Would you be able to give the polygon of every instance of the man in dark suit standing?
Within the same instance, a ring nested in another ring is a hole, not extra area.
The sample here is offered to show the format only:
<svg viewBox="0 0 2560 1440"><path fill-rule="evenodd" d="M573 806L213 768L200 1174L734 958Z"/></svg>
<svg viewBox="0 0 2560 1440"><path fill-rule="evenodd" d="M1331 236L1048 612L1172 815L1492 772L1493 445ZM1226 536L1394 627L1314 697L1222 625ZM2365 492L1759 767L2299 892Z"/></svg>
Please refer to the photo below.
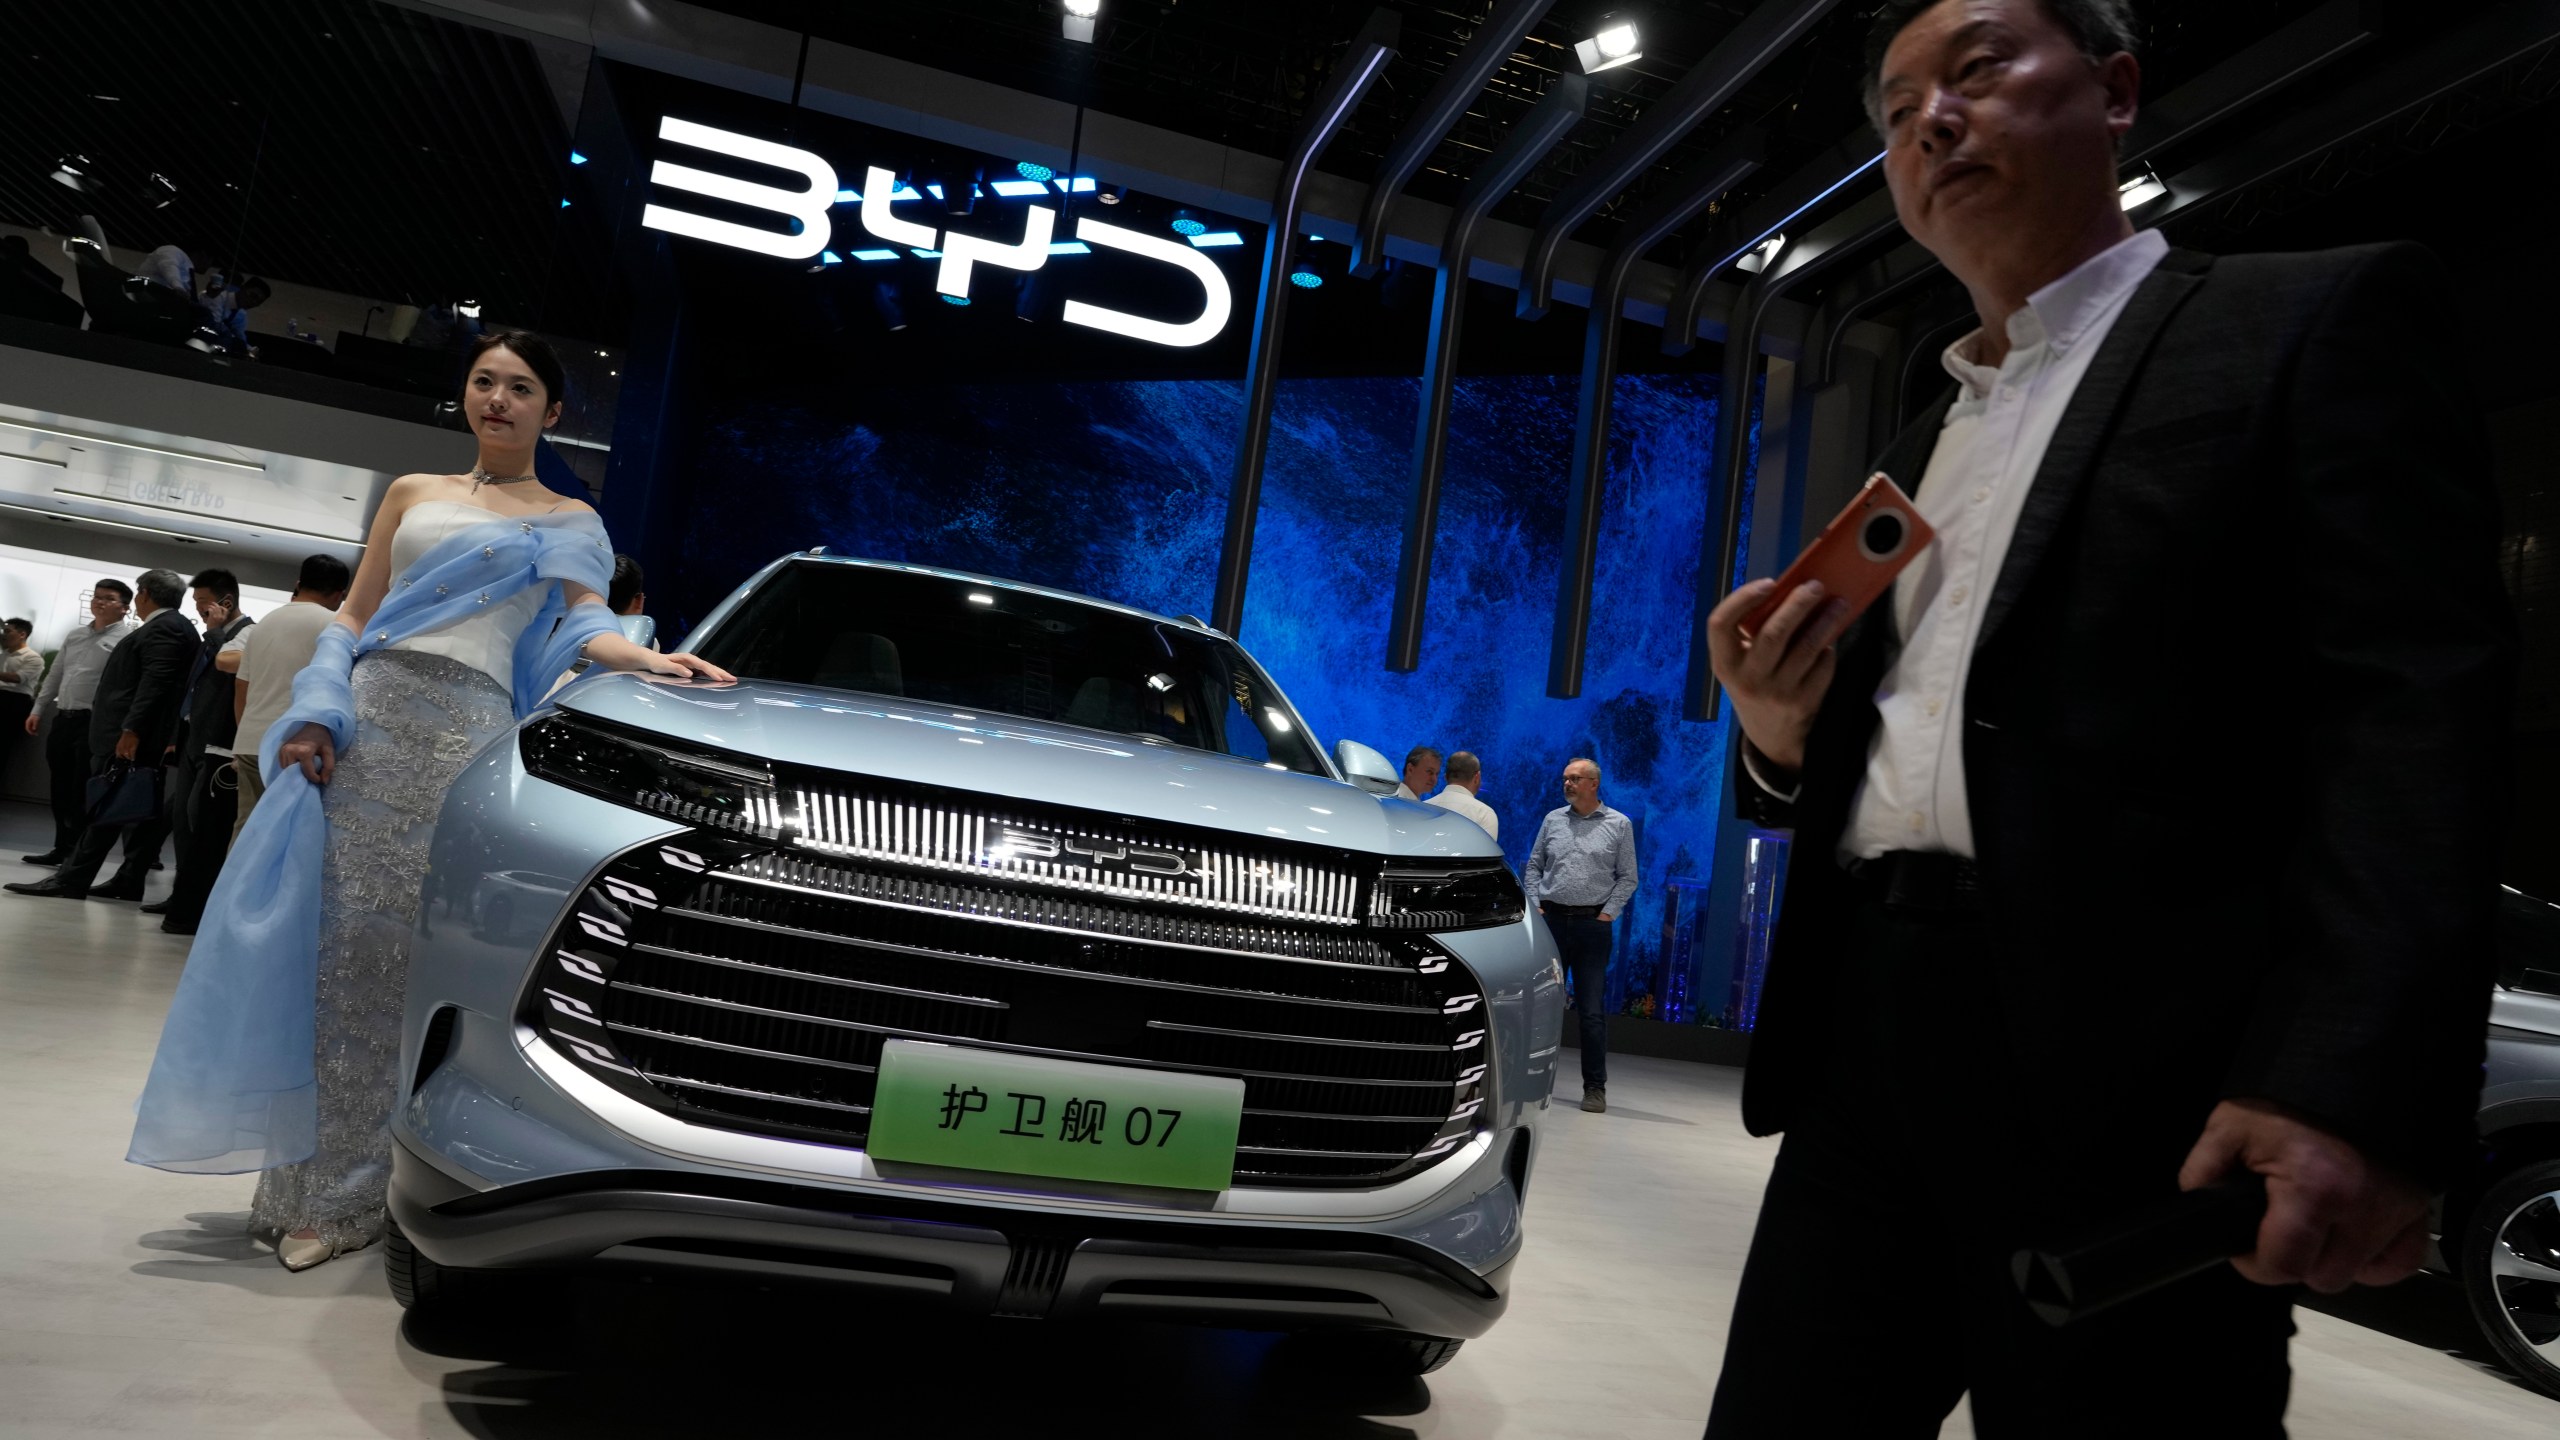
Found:
<svg viewBox="0 0 2560 1440"><path fill-rule="evenodd" d="M1737 628L1774 590L1746 584L1710 616L1712 656L1746 740L1736 790L1758 820L1794 826L1797 845L1743 1097L1749 1129L1785 1132L1739 1291L1709 1437L1930 1435L1967 1391L1981 1436L2281 1435L2293 1293L2401 1280L2421 1259L2429 1201L2468 1155L2481 1070L2514 647L2481 432L2452 371L2425 361L2452 309L2433 261L2413 246L2213 259L2134 232L2119 205L2114 146L2134 120L2140 80L2126 0L1892 0L1879 18L1866 79L1900 219L1969 289L1983 324L1943 358L1958 387L1890 447L1880 467L1914 496L1938 539L1855 623L1808 586L1744 642ZM2010 1286L2011 1250L2243 1169L2265 1176L2269 1205L2252 1254L2061 1330L2033 1320Z"/></svg>
<svg viewBox="0 0 2560 1440"><path fill-rule="evenodd" d="M237 731L234 677L215 663L221 651L255 623L241 611L238 580L230 570L215 567L198 573L190 583L192 600L205 631L191 666L178 747L178 773L170 789L170 822L176 849L175 875L167 900L142 906L143 912L161 914L163 932L193 935L223 863L234 828L238 790L231 780L231 754Z"/></svg>
<svg viewBox="0 0 2560 1440"><path fill-rule="evenodd" d="M104 774L117 761L156 767L176 740L189 666L199 647L196 629L177 608L185 593L185 580L175 571L153 568L136 580L135 612L144 623L115 647L99 680L89 722L93 773ZM128 845L122 866L107 885L93 889L91 884L116 840L128 826L91 824L85 829L71 858L46 880L0 886L15 893L60 898L142 899L148 870L166 833L166 822L156 817L130 826L147 844Z"/></svg>

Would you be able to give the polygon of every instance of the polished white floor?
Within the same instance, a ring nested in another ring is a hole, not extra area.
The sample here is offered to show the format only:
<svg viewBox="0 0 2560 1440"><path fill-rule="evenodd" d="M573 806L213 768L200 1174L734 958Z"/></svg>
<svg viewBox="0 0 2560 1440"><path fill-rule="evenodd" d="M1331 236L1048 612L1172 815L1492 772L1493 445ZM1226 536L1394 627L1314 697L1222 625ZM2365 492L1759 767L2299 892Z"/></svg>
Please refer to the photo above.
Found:
<svg viewBox="0 0 2560 1440"><path fill-rule="evenodd" d="M121 1163L130 1107L185 951L129 905L0 899L0 1335L0 1435L649 1437L855 1435L963 1437L1505 1437L1691 1440L1701 1432L1736 1274L1774 1145L1743 1136L1736 1118L1736 1071L1638 1059L1616 1061L1609 1115L1557 1109L1532 1194L1530 1238L1507 1319L1436 1376L1382 1389L1345 1385L1315 1356L1258 1336L1162 1329L1085 1333L1022 1323L929 1324L873 1319L824 1300L757 1302L607 1285L537 1288L492 1323L460 1335L404 1324L370 1252L291 1276L239 1233L252 1181L174 1176ZM2445 1349L2476 1351L2448 1286L2424 1283L2302 1314L2291 1433L2299 1437L2547 1437L2560 1433L2560 1407ZM0 805L0 880L35 877L14 859L44 836L34 810ZM1945 1433L1970 1434L1960 1412Z"/></svg>

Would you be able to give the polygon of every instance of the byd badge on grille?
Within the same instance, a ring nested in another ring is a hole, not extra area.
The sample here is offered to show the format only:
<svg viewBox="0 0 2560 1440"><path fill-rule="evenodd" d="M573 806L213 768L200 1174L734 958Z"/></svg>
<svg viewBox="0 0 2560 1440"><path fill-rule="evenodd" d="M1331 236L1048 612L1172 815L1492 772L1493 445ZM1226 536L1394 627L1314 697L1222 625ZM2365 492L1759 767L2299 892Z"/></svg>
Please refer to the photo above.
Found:
<svg viewBox="0 0 2560 1440"><path fill-rule="evenodd" d="M1185 1190L1222 1191L1231 1185L1244 1092L1241 1079L1093 1064L892 1038L884 1044L866 1149L874 1159Z"/></svg>

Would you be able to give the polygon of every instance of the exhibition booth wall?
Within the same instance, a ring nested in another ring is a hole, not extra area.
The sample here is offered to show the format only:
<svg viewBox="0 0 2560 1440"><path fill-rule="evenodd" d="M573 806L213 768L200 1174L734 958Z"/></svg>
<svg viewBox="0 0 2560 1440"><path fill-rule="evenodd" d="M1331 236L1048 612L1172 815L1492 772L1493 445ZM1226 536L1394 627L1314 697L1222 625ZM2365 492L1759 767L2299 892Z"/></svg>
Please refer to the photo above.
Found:
<svg viewBox="0 0 2560 1440"><path fill-rule="evenodd" d="M1421 668L1395 674L1384 663L1419 381L1403 378L1298 379L1281 384L1241 635L1328 743L1347 736L1399 759L1417 743L1478 753L1506 855L1521 864L1569 757L1591 755L1606 774L1603 797L1635 822L1643 881L1613 964L1613 1008L1655 1015L1665 949L1702 918L1700 901L1726 834L1726 724L1682 722L1680 702L1719 398L1710 374L1644 374L1619 378L1588 672L1578 699L1545 694L1575 402L1574 376L1493 374L1460 380ZM781 551L820 544L843 554L945 566L1075 590L1170 614L1203 613L1212 590L1243 403L1238 383L1208 380L830 386L720 393L707 374L694 390L681 447L680 565L651 584L651 610L680 627ZM1721 1015L1733 940L1697 945L1696 1008Z"/></svg>

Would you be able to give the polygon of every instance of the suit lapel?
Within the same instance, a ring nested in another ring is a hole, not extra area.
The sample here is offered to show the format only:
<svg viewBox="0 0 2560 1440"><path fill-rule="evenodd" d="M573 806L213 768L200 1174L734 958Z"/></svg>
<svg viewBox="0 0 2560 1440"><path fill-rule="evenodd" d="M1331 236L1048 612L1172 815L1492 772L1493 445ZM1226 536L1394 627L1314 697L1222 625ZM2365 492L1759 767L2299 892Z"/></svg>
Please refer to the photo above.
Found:
<svg viewBox="0 0 2560 1440"><path fill-rule="evenodd" d="M2173 249L2137 287L2076 387L2039 466L2017 522L1975 642L1976 654L1987 648L2051 546L2158 337L2174 313L2201 284L2213 257Z"/></svg>

